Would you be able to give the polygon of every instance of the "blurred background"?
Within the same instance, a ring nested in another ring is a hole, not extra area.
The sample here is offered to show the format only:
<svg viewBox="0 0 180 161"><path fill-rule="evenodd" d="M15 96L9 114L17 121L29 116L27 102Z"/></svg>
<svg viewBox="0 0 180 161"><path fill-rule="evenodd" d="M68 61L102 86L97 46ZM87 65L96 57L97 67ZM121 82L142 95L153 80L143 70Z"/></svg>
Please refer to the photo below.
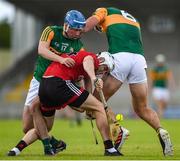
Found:
<svg viewBox="0 0 180 161"><path fill-rule="evenodd" d="M139 0L130 0L126 1L120 0L58 0L0 0L0 118L20 118L22 113L25 99L31 78L32 78L35 62L37 55L37 47L41 32L48 25L63 25L64 16L67 11L73 9L80 10L87 18L99 7L115 7L126 10L134 16L140 21L144 46L145 54L149 69L155 64L155 56L158 54L163 54L166 58L169 67L173 73L175 82L175 86L171 91L171 96L170 101L164 115L165 118L180 118L180 38L180 0L153 0L149 1ZM112 106L116 113L122 113L128 117L136 117L131 107L131 99L127 84L124 84L117 94L108 102ZM105 35L97 33L93 31L83 36L82 40L85 44L85 48L89 51L96 52L107 50L107 44ZM151 93L149 90L149 102L152 108L157 109L151 97Z"/></svg>

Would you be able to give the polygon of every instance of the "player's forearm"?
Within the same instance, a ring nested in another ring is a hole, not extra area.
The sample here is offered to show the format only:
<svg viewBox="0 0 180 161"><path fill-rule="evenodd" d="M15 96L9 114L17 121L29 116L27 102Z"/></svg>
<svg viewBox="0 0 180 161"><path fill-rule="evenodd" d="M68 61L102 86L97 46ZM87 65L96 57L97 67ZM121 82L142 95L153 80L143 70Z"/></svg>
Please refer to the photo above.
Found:
<svg viewBox="0 0 180 161"><path fill-rule="evenodd" d="M86 25L84 29L84 32L87 32L93 29L99 22L96 17L92 16L90 17L86 20Z"/></svg>
<svg viewBox="0 0 180 161"><path fill-rule="evenodd" d="M91 80L95 80L96 78L94 65L94 61L92 57L90 56L86 56L83 61L83 65L84 69L89 76Z"/></svg>
<svg viewBox="0 0 180 161"><path fill-rule="evenodd" d="M42 41L39 42L38 50L38 54L47 59L53 61L57 62L61 62L63 58L53 52L49 50L50 46L50 42Z"/></svg>
<svg viewBox="0 0 180 161"><path fill-rule="evenodd" d="M62 62L60 61L64 58L62 58L58 55L57 55L49 50L50 49L42 48L39 50L38 49L38 54L47 59L55 62Z"/></svg>

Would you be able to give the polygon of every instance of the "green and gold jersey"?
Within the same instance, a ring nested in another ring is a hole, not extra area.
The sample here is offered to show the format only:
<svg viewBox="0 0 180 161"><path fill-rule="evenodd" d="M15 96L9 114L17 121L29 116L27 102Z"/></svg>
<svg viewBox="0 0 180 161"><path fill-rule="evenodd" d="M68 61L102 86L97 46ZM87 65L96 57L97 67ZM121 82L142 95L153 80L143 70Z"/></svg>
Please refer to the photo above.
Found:
<svg viewBox="0 0 180 161"><path fill-rule="evenodd" d="M168 80L170 72L170 71L167 66L155 66L152 70L151 68L150 75L150 79L151 77L153 87L159 87L166 88L168 85Z"/></svg>
<svg viewBox="0 0 180 161"><path fill-rule="evenodd" d="M98 8L95 12L93 16L95 16L99 21L99 27L103 30L101 31L105 32L108 40L109 48L109 52L113 54L113 53L124 52L129 52L144 55L144 54L141 35L140 26L139 22L130 14L125 11L110 7L111 8Z"/></svg>
<svg viewBox="0 0 180 161"><path fill-rule="evenodd" d="M77 52L81 50L83 50L83 46L82 42L78 39L70 39L66 38L63 34L63 27L59 26L47 26L42 33L40 40L41 41L45 41L50 42L50 50L55 53L57 54L66 53ZM51 61L46 59L39 55L37 59L34 73L34 77L39 81L40 81L46 69L49 65L51 62Z"/></svg>

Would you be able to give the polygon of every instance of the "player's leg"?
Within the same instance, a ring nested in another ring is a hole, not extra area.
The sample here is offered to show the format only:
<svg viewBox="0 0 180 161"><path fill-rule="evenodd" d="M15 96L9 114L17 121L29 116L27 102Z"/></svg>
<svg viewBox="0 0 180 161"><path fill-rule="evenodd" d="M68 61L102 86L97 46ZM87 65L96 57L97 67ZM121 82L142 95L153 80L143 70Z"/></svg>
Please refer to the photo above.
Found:
<svg viewBox="0 0 180 161"><path fill-rule="evenodd" d="M23 111L22 118L23 128L23 132L26 133L31 129L34 128L32 115L30 113L29 106L26 106L25 104Z"/></svg>
<svg viewBox="0 0 180 161"><path fill-rule="evenodd" d="M33 108L33 109L38 108L39 104L40 103L36 101L38 93L39 87L39 83L34 77L31 81L29 90L27 95L23 112L23 131L25 132L25 136L20 140L16 146L9 151L7 155L10 156L12 156L19 155L22 150L26 147L31 144L39 138L36 132L37 131L33 129L34 127L33 121L33 117L30 109ZM58 140L53 137L51 137L52 142L59 142Z"/></svg>
<svg viewBox="0 0 180 161"><path fill-rule="evenodd" d="M65 149L66 149L66 144L61 140L57 140L52 136L50 136L48 132L52 129L54 121L55 110L48 112L41 111L39 105L40 107L39 97L37 97L33 104L36 104L35 108L32 107L31 110L33 117L34 124L35 128L36 129L41 140L44 146L44 151L45 155L54 155L54 153L57 153ZM43 116L42 114L43 112Z"/></svg>
<svg viewBox="0 0 180 161"><path fill-rule="evenodd" d="M160 119L163 115L163 109L164 105L163 104L163 99L162 101L163 97L163 93L164 95L162 88L160 88L154 87L152 91L152 95L154 103L155 103L157 109L157 113Z"/></svg>
<svg viewBox="0 0 180 161"><path fill-rule="evenodd" d="M148 107L147 102L147 83L143 83L141 84L131 84L130 87L131 92L132 96L132 100L134 109L138 116L144 120L145 121L158 132L158 134L162 147L164 155L173 155L173 151L172 144L170 140L170 137L167 131L161 128L160 120L159 119L155 111Z"/></svg>
<svg viewBox="0 0 180 161"><path fill-rule="evenodd" d="M99 131L104 142L105 150L105 155L121 155L113 146L112 141L110 139L110 135L108 123L106 114L102 103L95 98L95 97L90 94L89 95L85 101L80 107L81 108L85 110L92 111L93 111L94 114L96 119L96 124Z"/></svg>
<svg viewBox="0 0 180 161"><path fill-rule="evenodd" d="M147 102L147 83L143 83L139 84L135 83L136 84L130 84L130 90L132 95L132 99L133 107L138 116L148 123L148 124L156 130L161 127L159 119L156 113L153 109L148 107Z"/></svg>
<svg viewBox="0 0 180 161"><path fill-rule="evenodd" d="M170 95L168 89L164 88L154 88L152 93L154 101L157 107L157 113L160 119L161 118L162 118L164 114L164 112L167 106L169 99Z"/></svg>
<svg viewBox="0 0 180 161"><path fill-rule="evenodd" d="M148 99L147 101L148 95L148 88L146 72L145 67L146 69L146 62L143 56L142 56L138 54L133 54L133 60L131 63L132 69L131 69L127 78L127 82L129 83L129 87L131 92L132 97L132 101L133 107L138 116L148 123L148 124L156 130L161 127L159 119L155 111L148 107Z"/></svg>
<svg viewBox="0 0 180 161"><path fill-rule="evenodd" d="M36 108L32 109L32 110L34 125L34 126L37 131L42 142L44 146L44 154L47 155L54 155L54 150L53 152L52 145L50 143L50 136L49 136L47 127L46 122L40 110L40 108ZM53 126L53 122L51 122L52 121L54 121L54 117L55 111L54 109L51 113L49 111L48 113L46 112L47 113L47 117L51 118L49 119L49 123L47 119L47 123L50 124L50 121ZM37 100L36 101L38 105L39 103L39 98L37 98Z"/></svg>
<svg viewBox="0 0 180 161"><path fill-rule="evenodd" d="M60 140L59 141L54 138L54 137L49 135L48 130L49 127L49 130L52 129L52 128L54 121L55 110L45 111L47 110L43 111L42 109L36 108L33 112L33 117L35 129L36 129L40 139L41 139L44 149L44 154L47 155L53 155L57 153L66 149L66 143L64 141Z"/></svg>
<svg viewBox="0 0 180 161"><path fill-rule="evenodd" d="M12 156L19 155L22 150L29 145L27 144L33 142L39 138L34 130L30 130L34 128L33 122L33 118L30 111L30 106L33 101L33 99L37 96L39 87L39 82L34 78L33 78L30 83L30 86L27 95L23 111L22 119L23 125L23 130L25 134L25 136L20 140L16 146L9 151L7 155L10 156ZM27 140L22 140L25 139L27 138ZM27 135L28 137L26 137Z"/></svg>
<svg viewBox="0 0 180 161"><path fill-rule="evenodd" d="M106 101L117 92L117 90L121 87L123 83L112 76L111 75L107 76L104 80L103 92L106 100ZM117 129L117 132L112 134L112 135L117 134L117 135L112 137L114 137L114 144L116 148L120 150L122 147L126 139L128 138L129 134L129 130L126 129L126 128L119 126L119 129ZM111 110L113 109L108 106L107 111L106 109L107 115L111 115L108 118L112 119L107 121L109 122L114 122L112 123L116 122L116 116L114 112ZM100 97L98 92L96 90L93 95L100 100Z"/></svg>
<svg viewBox="0 0 180 161"><path fill-rule="evenodd" d="M23 149L30 145L38 139L39 139L39 135L36 129L32 128L33 129L30 129L18 143L15 147L10 150L7 155L10 156L12 156L19 155ZM61 140L58 140L52 136L49 137L50 143L52 145L53 149L54 152L57 153L63 149L65 149L64 146L65 143ZM46 119L46 123L41 123L41 127L45 126L48 131L50 131L53 125L53 123L54 117L53 117ZM39 109L38 106L39 106L39 102L35 101L36 99L32 102L31 107L28 108L31 109ZM32 116L33 113L32 110L29 110L29 112L28 116ZM32 125L34 125L33 122Z"/></svg>
<svg viewBox="0 0 180 161"><path fill-rule="evenodd" d="M29 89L27 95L25 102L22 118L23 124L23 129L24 133L27 133L30 129L34 128L32 115L31 114L30 107L33 101L38 95L39 86L39 82L33 77L30 83Z"/></svg>

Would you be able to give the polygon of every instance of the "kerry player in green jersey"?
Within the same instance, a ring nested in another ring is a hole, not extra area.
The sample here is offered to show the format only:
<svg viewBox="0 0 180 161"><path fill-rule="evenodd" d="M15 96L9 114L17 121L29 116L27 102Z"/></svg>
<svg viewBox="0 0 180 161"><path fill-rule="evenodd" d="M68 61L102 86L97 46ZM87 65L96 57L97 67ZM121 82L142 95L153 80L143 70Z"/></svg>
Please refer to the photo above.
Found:
<svg viewBox="0 0 180 161"><path fill-rule="evenodd" d="M82 34L82 30L85 26L86 22L84 17L81 12L74 10L70 10L72 11L67 12L65 17L64 26L50 26L46 27L42 34L39 42L38 51L38 56L34 73L34 77L31 81L30 86L25 103L23 114L23 130L25 135L19 143L12 149L8 153L9 156L14 156L19 154L24 148L32 143L38 139L38 135L36 130L34 129L33 118L32 116L33 110L29 110L36 108L31 105L39 105L38 99L38 95L39 85L43 75L46 69L52 61L58 62L68 67L73 67L75 63L73 59L69 58L65 58L58 56L62 53L68 53L77 52L83 49L83 45L80 39ZM66 144L62 141L58 141L53 136L50 141L50 142L54 150L54 152L49 151L45 149L45 154L52 153L56 153L66 148ZM51 131L52 124L54 117L48 119L47 129ZM47 125L43 124L42 123L42 127Z"/></svg>
<svg viewBox="0 0 180 161"><path fill-rule="evenodd" d="M127 81L129 85L130 90L132 97L132 102L134 110L140 118L141 118L157 131L163 150L163 155L173 155L173 148L171 143L169 134L166 130L162 128L158 117L155 111L148 107L147 94L147 78L145 68L147 68L146 61L144 57L143 45L142 42L140 25L136 18L135 18L130 14L126 11L111 7L107 8L99 8L95 11L93 15L87 19L85 30L84 33L95 28L100 31L105 32L108 41L109 51L114 57L115 67L114 69L106 79L104 83L103 91L107 100L120 88L123 82ZM114 145L118 148L122 145L119 138L122 138L124 133L123 128L117 140Z"/></svg>
<svg viewBox="0 0 180 161"><path fill-rule="evenodd" d="M152 89L152 96L155 103L157 107L157 111L159 118L163 117L164 113L165 110L168 104L170 97L170 89L175 87L175 84L173 74L169 67L168 67L166 63L166 59L164 55L162 54L157 54L155 58L156 63L150 71L149 73L150 81L150 86Z"/></svg>

